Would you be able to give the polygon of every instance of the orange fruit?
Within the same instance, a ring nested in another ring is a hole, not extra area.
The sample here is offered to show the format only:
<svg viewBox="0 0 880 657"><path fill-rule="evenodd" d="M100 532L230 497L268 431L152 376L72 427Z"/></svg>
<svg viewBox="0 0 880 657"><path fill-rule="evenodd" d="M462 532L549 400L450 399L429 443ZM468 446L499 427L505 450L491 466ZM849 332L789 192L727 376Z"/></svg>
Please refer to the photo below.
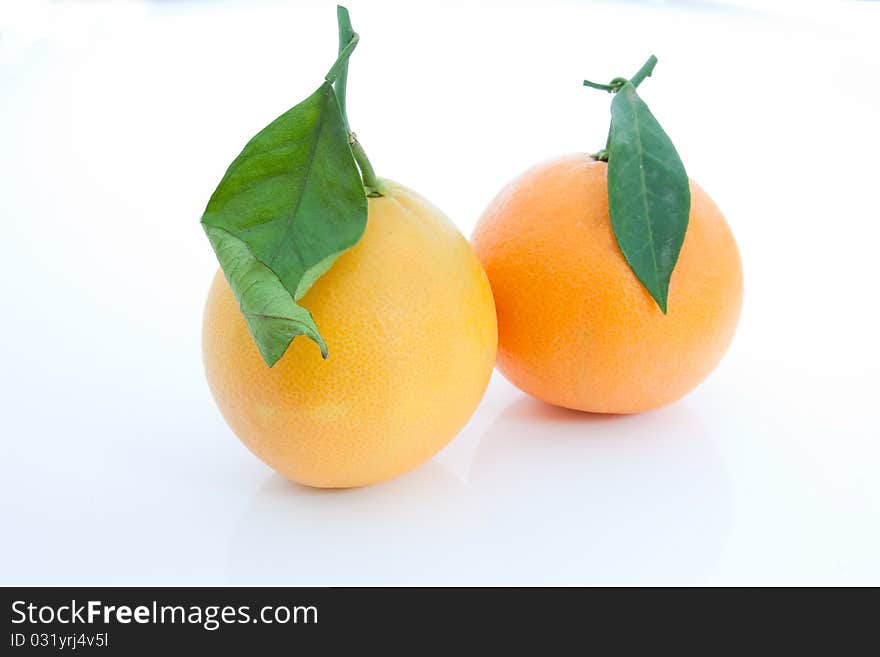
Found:
<svg viewBox="0 0 880 657"><path fill-rule="evenodd" d="M491 288L469 243L440 211L409 189L385 180L384 197L369 198L367 226L361 241L337 260L300 301L311 311L329 349L329 359L324 362L317 346L305 337L297 337L273 368L268 368L259 353L225 277L218 271L209 292L203 322L203 355L209 386L225 419L244 444L262 460L288 478L316 487L349 487L375 483L398 475L429 459L451 439L467 421L483 395L495 361L497 330Z"/></svg>
<svg viewBox="0 0 880 657"><path fill-rule="evenodd" d="M671 279L667 315L663 314L629 267L616 242L610 222L607 194L606 164L577 153L535 166L507 185L488 206L475 229L472 242L490 280L497 308L499 339L497 366L512 383L540 400L568 408L601 413L633 413L656 408L681 398L703 380L719 361L732 340L740 312L742 297L742 270L737 246L726 220L707 194L691 181L691 207L685 240Z"/></svg>

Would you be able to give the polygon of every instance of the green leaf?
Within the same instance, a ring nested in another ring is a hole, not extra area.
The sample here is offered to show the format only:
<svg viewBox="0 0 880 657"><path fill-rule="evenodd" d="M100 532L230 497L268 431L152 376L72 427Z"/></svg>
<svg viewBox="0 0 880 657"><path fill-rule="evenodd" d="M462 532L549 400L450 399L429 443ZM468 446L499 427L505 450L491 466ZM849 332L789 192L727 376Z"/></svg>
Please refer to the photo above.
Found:
<svg viewBox="0 0 880 657"><path fill-rule="evenodd" d="M272 366L297 334L306 334L327 351L309 314L296 304L320 276L329 269L341 253L358 243L366 227L367 205L364 188L351 150L346 123L330 81L325 81L313 94L274 121L252 138L229 167L210 200L201 220L243 310L247 307L252 311L247 323L265 361ZM266 316L245 297L258 269L262 295L270 295L274 311ZM230 262L241 269L244 248L253 262L248 265L248 279L229 271ZM227 237L218 241L216 228L240 243L233 249ZM217 245L222 246L229 255L222 257ZM287 292L289 299L282 302L281 291Z"/></svg>
<svg viewBox="0 0 880 657"><path fill-rule="evenodd" d="M272 270L256 259L243 241L222 228L207 226L205 230L232 290L239 303L241 312L265 362L270 368L282 357L292 340L298 335L306 335L319 345L323 357L327 358L327 348L308 310L298 305Z"/></svg>
<svg viewBox="0 0 880 657"><path fill-rule="evenodd" d="M690 194L688 176L673 144L637 93L632 82L625 82L615 94L611 108L612 116L608 150L608 196L612 227L618 244L631 269L657 303L663 313L667 312L669 282L682 246L687 228L690 206Z"/></svg>
<svg viewBox="0 0 880 657"><path fill-rule="evenodd" d="M223 228L245 242L255 256L274 271L298 301L311 285L333 263L327 259L355 245L362 235L366 224L366 199L359 173L349 147L349 139L332 85L326 81L310 97L275 120L255 136L232 163L209 202L202 218L203 225Z"/></svg>

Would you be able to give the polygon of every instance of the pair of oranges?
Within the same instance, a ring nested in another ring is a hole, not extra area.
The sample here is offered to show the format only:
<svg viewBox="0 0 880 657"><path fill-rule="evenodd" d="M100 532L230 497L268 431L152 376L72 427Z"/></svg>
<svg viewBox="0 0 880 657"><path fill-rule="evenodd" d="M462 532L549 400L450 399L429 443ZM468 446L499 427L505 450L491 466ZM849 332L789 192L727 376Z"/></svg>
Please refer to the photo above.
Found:
<svg viewBox="0 0 880 657"><path fill-rule="evenodd" d="M386 180L382 197L369 198L367 228L359 244L345 253L303 298L333 353L326 362L313 342L298 338L271 370L263 361L222 271L215 277L208 296L203 329L204 361L211 390L226 421L250 450L286 477L313 487L350 487L379 482L405 472L431 457L459 431L479 404L494 365L520 389L546 402L577 410L602 413L633 413L654 409L683 397L716 366L733 337L742 300L742 271L737 247L728 225L711 199L692 182L689 224L669 290L668 314L663 314L630 269L614 237L609 217L606 164L579 153L538 165L513 181L496 196L479 220L471 245L441 212L411 190Z"/></svg>

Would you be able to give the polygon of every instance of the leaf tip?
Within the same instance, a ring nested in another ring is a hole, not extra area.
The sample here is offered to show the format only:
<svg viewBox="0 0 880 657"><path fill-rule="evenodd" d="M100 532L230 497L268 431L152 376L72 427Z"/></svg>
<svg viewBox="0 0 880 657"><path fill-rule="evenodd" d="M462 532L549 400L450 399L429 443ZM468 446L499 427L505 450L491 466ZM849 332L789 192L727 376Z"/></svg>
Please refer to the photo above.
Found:
<svg viewBox="0 0 880 657"><path fill-rule="evenodd" d="M277 354L267 352L260 348L259 350L264 361L270 370L280 359L284 352Z"/></svg>
<svg viewBox="0 0 880 657"><path fill-rule="evenodd" d="M329 353L328 348L325 342L319 332L317 330L308 333L308 337L318 346L321 354L322 359L326 361L329 357Z"/></svg>
<svg viewBox="0 0 880 657"><path fill-rule="evenodd" d="M662 293L654 298L657 304L663 315L668 315L668 296L666 293Z"/></svg>

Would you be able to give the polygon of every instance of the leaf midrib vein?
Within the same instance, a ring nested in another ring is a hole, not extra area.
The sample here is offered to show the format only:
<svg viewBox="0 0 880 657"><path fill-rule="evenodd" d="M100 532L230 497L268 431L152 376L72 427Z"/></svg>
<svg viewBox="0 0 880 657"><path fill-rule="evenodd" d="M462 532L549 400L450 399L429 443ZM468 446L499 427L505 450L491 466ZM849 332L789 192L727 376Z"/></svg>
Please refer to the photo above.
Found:
<svg viewBox="0 0 880 657"><path fill-rule="evenodd" d="M275 260L293 228L296 216L302 203L302 200L310 178L321 132L325 118L327 100L328 96L325 89L323 96L324 100L322 105L320 115L312 134L313 140L309 153L308 164L304 178L297 197L296 203L288 219L288 223L282 236L273 252L269 258L267 265L274 264Z"/></svg>
<svg viewBox="0 0 880 657"><path fill-rule="evenodd" d="M655 244L647 196L648 192L646 182L644 170L644 157L639 120L639 110L637 102L633 102L634 130L636 138L635 142L637 153L641 193L647 225L651 256L656 282L659 286L659 269L655 252Z"/></svg>

